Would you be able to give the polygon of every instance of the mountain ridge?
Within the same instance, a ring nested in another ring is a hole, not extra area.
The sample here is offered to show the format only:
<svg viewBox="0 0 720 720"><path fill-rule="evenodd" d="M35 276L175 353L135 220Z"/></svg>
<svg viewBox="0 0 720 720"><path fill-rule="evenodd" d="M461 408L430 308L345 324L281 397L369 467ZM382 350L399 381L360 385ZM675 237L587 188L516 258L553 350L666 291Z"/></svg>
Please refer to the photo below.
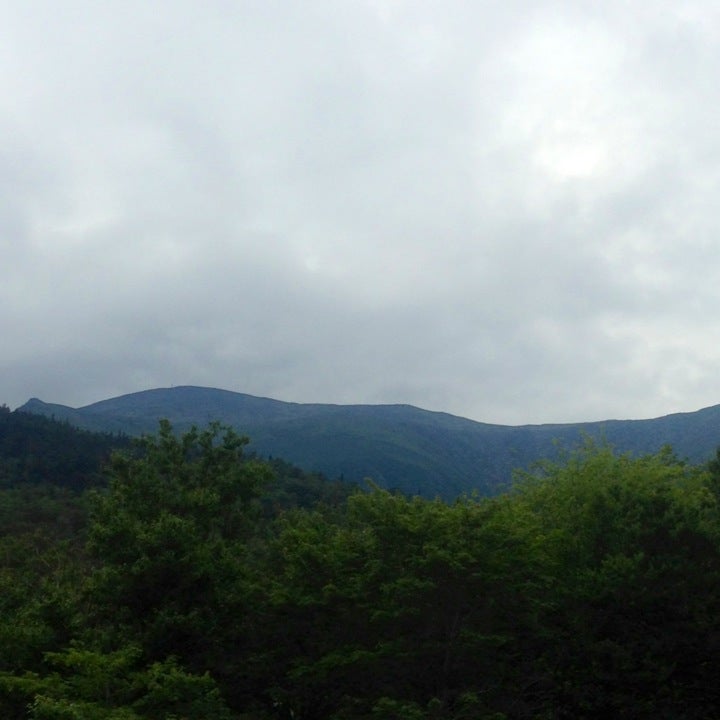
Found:
<svg viewBox="0 0 720 720"><path fill-rule="evenodd" d="M159 419L167 418L179 432L217 420L250 437L250 449L263 456L279 456L305 469L358 482L369 476L380 485L410 493L452 499L463 493L495 494L510 485L513 469L525 469L538 459L556 457L559 447L571 447L580 443L585 435L608 442L623 452L652 453L669 443L680 457L696 462L708 460L720 442L720 405L643 420L610 420L573 423L502 425L481 422L405 404L376 405L356 404L295 403L214 388L180 386L139 391L74 408L33 398L17 410L54 417L84 429L137 435L156 431Z"/></svg>

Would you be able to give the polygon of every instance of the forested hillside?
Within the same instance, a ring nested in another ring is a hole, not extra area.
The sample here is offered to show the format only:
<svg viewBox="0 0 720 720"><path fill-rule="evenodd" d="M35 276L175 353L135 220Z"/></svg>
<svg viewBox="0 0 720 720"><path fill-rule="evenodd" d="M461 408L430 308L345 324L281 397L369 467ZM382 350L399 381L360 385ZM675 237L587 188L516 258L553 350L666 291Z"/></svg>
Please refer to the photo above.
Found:
<svg viewBox="0 0 720 720"><path fill-rule="evenodd" d="M121 434L97 433L80 430L66 422L60 422L39 415L20 412L11 412L7 406L0 406L0 486L14 486L19 482L32 484L51 483L56 486L79 490L102 482L102 465L109 457L112 450L129 446L130 438Z"/></svg>
<svg viewBox="0 0 720 720"><path fill-rule="evenodd" d="M83 490L101 488L107 485L106 468L114 451L135 452L138 446L136 441L126 435L82 430L67 422L21 411L12 412L4 404L0 409L0 488L24 495L33 494L40 496L47 494L79 495ZM309 507L319 502L335 505L341 503L355 487L352 483L337 479L329 479L321 473L307 472L281 458L274 457L266 461L272 472L272 480L264 486L260 501L266 513L296 507ZM243 458L254 459L254 453L245 452Z"/></svg>
<svg viewBox="0 0 720 720"><path fill-rule="evenodd" d="M0 717L16 720L207 720L372 720L609 718L711 718L720 715L720 696L715 677L720 648L720 462L697 467L678 461L669 450L633 458L592 443L519 479L515 490L491 499L465 498L449 503L376 490L309 493L301 504L267 494L277 481L270 463L245 456L246 442L232 430L219 425L177 436L165 422L158 433L115 455L96 489L69 488L61 498L41 493L17 504L18 483L0 490ZM56 522L69 511L73 522Z"/></svg>
<svg viewBox="0 0 720 720"><path fill-rule="evenodd" d="M646 420L611 420L577 424L506 426L485 423L405 405L340 405L291 403L212 388L175 387L148 390L101 401L78 409L31 400L21 410L65 420L81 428L134 435L155 430L160 419L168 418L179 432L217 420L250 437L252 450L263 456L279 456L305 469L362 483L367 476L386 489L398 489L405 493L452 500L466 492L493 495L509 487L515 469L526 469L539 459L557 457L558 447L574 447L586 436L610 443L619 450L642 454L658 452L663 445L670 443L680 457L696 462L707 462L720 442L720 406Z"/></svg>

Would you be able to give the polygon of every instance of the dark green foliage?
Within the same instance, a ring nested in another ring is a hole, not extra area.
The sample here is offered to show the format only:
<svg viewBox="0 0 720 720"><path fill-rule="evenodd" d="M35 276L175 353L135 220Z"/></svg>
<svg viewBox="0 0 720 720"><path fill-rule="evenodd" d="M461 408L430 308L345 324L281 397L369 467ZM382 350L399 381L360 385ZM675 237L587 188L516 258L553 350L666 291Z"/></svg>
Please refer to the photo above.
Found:
<svg viewBox="0 0 720 720"><path fill-rule="evenodd" d="M493 499L463 498L451 504L392 493L378 488L348 494L345 486L306 474L283 461L262 462L245 456L246 439L218 424L177 436L165 422L157 434L112 457L105 483L84 494L32 482L0 492L0 715L11 720L290 720L543 720L616 717L709 719L720 715L715 669L720 661L720 514L716 466L698 467L677 460L668 449L646 456L621 455L592 442L520 479L513 491Z"/></svg>
<svg viewBox="0 0 720 720"><path fill-rule="evenodd" d="M342 507L349 496L358 490L357 485L340 480L330 480L321 473L310 473L280 458L270 458L268 462L273 474L272 480L266 485L261 497L264 512L267 517L272 517L292 508L303 508L310 509L321 504L328 507Z"/></svg>
<svg viewBox="0 0 720 720"><path fill-rule="evenodd" d="M38 415L16 411L11 413L6 407L0 413L0 487L11 487L26 483L49 483L78 491L91 487L102 481L102 467L114 449L129 446L129 438L118 435L102 434L79 430L67 423L58 422Z"/></svg>
<svg viewBox="0 0 720 720"><path fill-rule="evenodd" d="M602 718L611 716L708 718L717 715L720 703L713 676L720 652L720 515L707 473L677 461L669 452L634 459L591 445L525 479L514 493L490 502L461 501L451 506L377 492L351 498L346 517L329 523L316 514L288 517L277 541L273 564L280 570L272 599L277 616L288 619L274 643L281 647L269 667L284 670L274 685L284 705L305 718L414 717Z"/></svg>
<svg viewBox="0 0 720 720"><path fill-rule="evenodd" d="M126 634L139 639L148 660L161 661L172 655L199 672L218 663L216 634L221 627L232 638L234 625L245 613L246 548L260 514L258 495L271 476L267 465L243 461L242 452L247 440L216 424L201 432L193 430L178 439L168 423L162 422L158 436L143 438L139 457L115 455L110 470L109 492L94 495L89 534L89 552L102 563L91 579L91 590L101 618L114 622Z"/></svg>
<svg viewBox="0 0 720 720"><path fill-rule="evenodd" d="M275 642L279 649L271 667L285 667L285 677L278 680L278 691L300 718L369 717L380 708L434 708L435 716L444 717L467 705L474 692L479 698L473 712L514 705L522 684L516 668L523 662L523 636L534 623L535 601L527 589L544 582L526 528L505 526L502 508L493 503L459 502L453 505L406 498L379 490L351 497L346 518L330 524L319 515L302 514L287 518L274 546L273 565L278 569L271 601L278 618L289 618Z"/></svg>
<svg viewBox="0 0 720 720"><path fill-rule="evenodd" d="M569 456L562 464L546 466L540 478L526 480L516 502L534 514L544 534L553 534L556 586L551 595L555 608L545 619L549 642L545 655L552 672L554 704L559 718L626 716L632 707L632 717L714 717L720 700L712 678L720 647L720 518L717 502L709 488L709 477L701 470L677 461L667 450L656 455L637 458L615 455L608 447L595 448L591 444L582 451Z"/></svg>

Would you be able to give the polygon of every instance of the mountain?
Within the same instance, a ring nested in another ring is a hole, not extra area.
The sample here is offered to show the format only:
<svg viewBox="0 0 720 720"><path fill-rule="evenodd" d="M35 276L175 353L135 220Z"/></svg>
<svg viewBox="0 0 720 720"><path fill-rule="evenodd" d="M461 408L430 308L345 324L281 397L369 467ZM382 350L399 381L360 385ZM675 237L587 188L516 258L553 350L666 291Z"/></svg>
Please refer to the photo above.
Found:
<svg viewBox="0 0 720 720"><path fill-rule="evenodd" d="M217 389L194 387L176 387L132 393L76 409L33 399L17 410L53 417L84 429L137 435L156 431L159 418L167 418L179 432L215 420L232 426L251 439L250 449L263 456L278 456L308 470L357 482L368 476L381 486L416 494L452 499L463 493L495 494L510 484L513 469L525 469L538 459L555 457L559 447L575 447L585 435L606 440L619 450L650 454L669 443L678 456L698 463L710 459L720 442L720 406L647 420L611 420L591 423L507 426L482 423L439 412L433 412L406 405L344 405L291 403Z"/></svg>

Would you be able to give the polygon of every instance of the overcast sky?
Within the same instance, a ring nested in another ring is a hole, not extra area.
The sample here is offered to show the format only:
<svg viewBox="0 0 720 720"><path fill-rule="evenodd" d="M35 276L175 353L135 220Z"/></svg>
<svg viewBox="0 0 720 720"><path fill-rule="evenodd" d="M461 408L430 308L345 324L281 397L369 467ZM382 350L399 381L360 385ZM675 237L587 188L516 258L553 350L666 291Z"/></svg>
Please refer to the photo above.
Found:
<svg viewBox="0 0 720 720"><path fill-rule="evenodd" d="M439 1L367 0L6 0L0 8L0 402L16 407L31 397L76 406L138 390L175 385L204 385L299 402L406 403L489 422L512 424L651 417L720 403L720 11L717 2L626 0Z"/></svg>

